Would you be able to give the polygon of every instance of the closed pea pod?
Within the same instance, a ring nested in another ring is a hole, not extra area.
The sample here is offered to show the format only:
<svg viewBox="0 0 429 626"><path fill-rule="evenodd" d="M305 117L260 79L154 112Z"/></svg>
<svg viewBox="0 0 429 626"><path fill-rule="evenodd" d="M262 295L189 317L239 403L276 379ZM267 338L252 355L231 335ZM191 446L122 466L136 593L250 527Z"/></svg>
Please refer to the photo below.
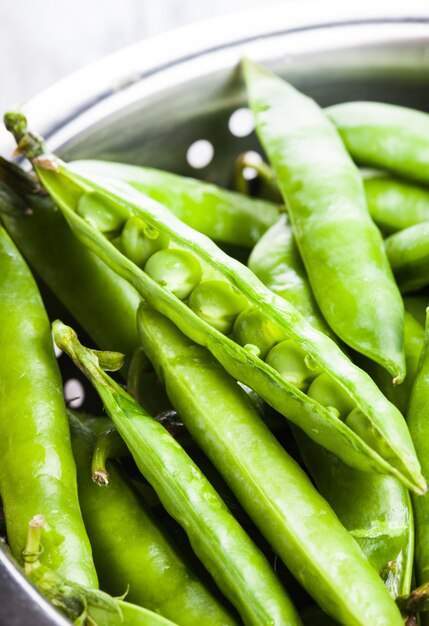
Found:
<svg viewBox="0 0 429 626"><path fill-rule="evenodd" d="M385 242L387 254L399 287L402 293L406 293L417 290L429 284L429 222L412 226L388 237Z"/></svg>
<svg viewBox="0 0 429 626"><path fill-rule="evenodd" d="M428 432L429 390L429 315L427 311L427 316L424 346L420 361L418 370L411 394L407 415L407 422L422 464L424 473L429 476ZM419 498L413 498L416 529L416 543L415 564L417 584L421 585L429 581L429 500L426 495ZM429 624L427 613L422 619L422 623Z"/></svg>
<svg viewBox="0 0 429 626"><path fill-rule="evenodd" d="M242 390L205 349L192 343L168 320L144 304L139 310L138 324L143 347L165 383L168 395L191 434L223 476L241 504L276 552L299 581L324 609L342 624L351 624L401 624L400 614L372 568L365 560L354 541L341 525L330 508L317 492L303 471L287 454L260 419Z"/></svg>
<svg viewBox="0 0 429 626"><path fill-rule="evenodd" d="M403 350L403 305L388 263L380 233L371 220L367 209L361 178L335 129L315 102L297 91L289 84L249 61L244 60L244 71L250 105L255 115L258 135L273 167L291 219L292 228L317 302L328 324L340 338L353 348L384 366L398 383L405 377L405 360Z"/></svg>
<svg viewBox="0 0 429 626"><path fill-rule="evenodd" d="M393 388L389 376L385 370L373 362L367 359L359 363L371 376L388 399L400 410L403 415L406 415L410 394L414 381L424 341L424 328L411 313L405 310L404 320L405 324L404 344L407 367L407 375L403 383ZM406 308L409 304L405 303Z"/></svg>
<svg viewBox="0 0 429 626"><path fill-rule="evenodd" d="M42 534L46 521L43 515L39 514L33 517L28 524L28 531L24 557L24 573L31 581L56 608L68 618L68 623L85 626L100 624L104 626L120 626L124 623L128 626L176 626L178 625L147 609L110 596L104 592L81 585L63 578L59 573L42 564L40 558L43 553Z"/></svg>
<svg viewBox="0 0 429 626"><path fill-rule="evenodd" d="M336 127L353 159L360 164L371 166L390 171L402 177L424 183L429 182L429 114L402 106L376 102L350 102L329 107L324 111Z"/></svg>
<svg viewBox="0 0 429 626"><path fill-rule="evenodd" d="M130 450L140 470L155 490L165 508L185 529L194 550L227 598L235 605L246 625L275 624L297 626L301 623L293 606L265 558L230 513L214 489L179 445L164 428L149 416L130 396L101 369L96 354L79 343L73 330L58 321L53 324L54 336L58 346L68 353L94 385L104 404L105 408Z"/></svg>
<svg viewBox="0 0 429 626"><path fill-rule="evenodd" d="M0 389L0 491L5 512L8 540L13 555L21 563L26 540L28 523L36 515L43 514L47 522L42 537L44 551L40 558L41 562L68 580L92 587L97 587L97 578L91 556L91 550L82 520L78 502L75 469L71 449L61 380L53 349L49 322L33 277L5 230L0 226L0 350L2 366Z"/></svg>
<svg viewBox="0 0 429 626"><path fill-rule="evenodd" d="M391 234L409 227L429 220L429 190L415 184L400 180L384 174L375 174L363 177L363 181L368 209L373 220L385 234Z"/></svg>
<svg viewBox="0 0 429 626"><path fill-rule="evenodd" d="M113 462L109 466L110 479L108 488L98 487L92 480L90 470L92 450L95 438L88 428L73 416L69 416L73 448L77 466L79 493L83 516L93 549L95 563L99 574L101 587L113 595L121 595L128 588L127 601L143 606L174 621L180 626L196 626L207 620L210 624L222 626L235 625L235 621L189 569L170 539L129 484L125 476Z"/></svg>

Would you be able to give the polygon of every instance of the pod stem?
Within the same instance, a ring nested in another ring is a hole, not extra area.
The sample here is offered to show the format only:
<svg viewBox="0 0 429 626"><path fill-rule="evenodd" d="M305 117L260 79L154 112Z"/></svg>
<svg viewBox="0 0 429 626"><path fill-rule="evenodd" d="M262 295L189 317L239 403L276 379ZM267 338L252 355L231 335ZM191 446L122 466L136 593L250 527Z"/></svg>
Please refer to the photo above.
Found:
<svg viewBox="0 0 429 626"><path fill-rule="evenodd" d="M110 388L112 391L116 391L119 386L106 375L103 370L103 365L107 365L111 367L113 362L118 366L123 360L123 355L120 353L109 352L105 353L85 347L79 342L77 334L71 327L67 326L59 320L55 320L52 325L53 336L56 344L59 348L68 354L75 364L92 382L98 386Z"/></svg>
<svg viewBox="0 0 429 626"><path fill-rule="evenodd" d="M241 154L236 158L234 172L234 185L236 190L247 195L251 195L250 192L251 185L245 175L245 170L249 169L254 170L259 181L266 184L276 195L281 203L279 207L280 211L286 211L278 188L277 179L273 170L268 164L262 161L258 163L249 158L248 153L246 152Z"/></svg>
<svg viewBox="0 0 429 626"><path fill-rule="evenodd" d="M407 596L401 596L396 599L397 604L403 613L410 614L416 614L416 613L429 611L429 582L427 582L415 589Z"/></svg>
<svg viewBox="0 0 429 626"><path fill-rule="evenodd" d="M97 436L91 463L91 470L92 480L97 484L101 486L107 486L109 483L109 473L106 467L106 462L109 458L122 456L126 456L129 452L123 440L114 426L109 426Z"/></svg>
<svg viewBox="0 0 429 626"><path fill-rule="evenodd" d="M43 515L40 514L33 517L29 523L26 545L24 550L22 552L22 556L24 563L24 569L26 576L31 577L31 576L36 568L40 567L40 556L43 551L41 544L41 534L45 523L45 519Z"/></svg>
<svg viewBox="0 0 429 626"><path fill-rule="evenodd" d="M9 112L4 115L4 123L8 131L12 133L17 144L16 153L21 155L27 158L31 161L45 154L44 139L36 133L29 131L26 116L20 112Z"/></svg>

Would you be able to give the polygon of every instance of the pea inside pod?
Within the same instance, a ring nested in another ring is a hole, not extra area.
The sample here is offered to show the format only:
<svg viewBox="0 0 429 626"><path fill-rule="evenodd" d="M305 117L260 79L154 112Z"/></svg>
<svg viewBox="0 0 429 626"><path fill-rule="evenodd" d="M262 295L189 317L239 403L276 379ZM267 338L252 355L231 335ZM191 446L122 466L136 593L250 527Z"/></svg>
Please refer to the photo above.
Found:
<svg viewBox="0 0 429 626"><path fill-rule="evenodd" d="M181 300L185 300L201 280L202 276L201 266L192 254L184 250L172 249L164 249L157 252L148 259L144 268L146 273L157 282Z"/></svg>
<svg viewBox="0 0 429 626"><path fill-rule="evenodd" d="M303 351L301 347L292 340L289 339L279 343L270 350L266 358L266 363L275 369L283 378L303 391L307 390L311 382L321 371L320 367Z"/></svg>
<svg viewBox="0 0 429 626"><path fill-rule="evenodd" d="M168 247L169 242L168 238L157 230L146 224L139 216L133 216L128 218L122 231L120 240L122 249L125 255L133 261L138 267L143 267L147 260L158 251Z"/></svg>
<svg viewBox="0 0 429 626"><path fill-rule="evenodd" d="M128 216L127 211L117 204L110 202L97 192L88 192L80 197L76 207L76 212L87 222L101 232L107 235L113 235L122 228Z"/></svg>
<svg viewBox="0 0 429 626"><path fill-rule="evenodd" d="M215 280L211 280L200 283L192 292L189 299L189 307L201 318L217 330L225 334L229 334L233 330L234 323L240 313L249 306L247 299L235 286L223 281Z"/></svg>
<svg viewBox="0 0 429 626"><path fill-rule="evenodd" d="M254 308L248 308L241 312L237 318L234 325L233 332L234 339L240 346L255 346L257 355L264 359L273 346L286 338L285 333L266 319L262 312Z"/></svg>

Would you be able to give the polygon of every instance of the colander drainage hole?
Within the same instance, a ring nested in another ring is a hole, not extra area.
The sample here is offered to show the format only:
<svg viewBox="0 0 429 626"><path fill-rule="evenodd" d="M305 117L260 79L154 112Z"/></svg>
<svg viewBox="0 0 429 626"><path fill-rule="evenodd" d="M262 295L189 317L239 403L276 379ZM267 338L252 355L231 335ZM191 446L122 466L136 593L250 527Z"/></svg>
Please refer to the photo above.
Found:
<svg viewBox="0 0 429 626"><path fill-rule="evenodd" d="M242 107L233 112L229 119L228 126L231 133L233 135L236 137L245 137L251 134L255 127L255 122L253 114L251 110L246 107Z"/></svg>
<svg viewBox="0 0 429 626"><path fill-rule="evenodd" d="M75 409L81 407L85 399L85 390L81 382L77 379L71 378L65 382L64 387L64 397L67 405L71 408Z"/></svg>
<svg viewBox="0 0 429 626"><path fill-rule="evenodd" d="M186 158L189 165L195 169L202 169L206 167L212 161L214 154L214 148L211 142L205 139L201 139L196 141L190 145L187 151Z"/></svg>

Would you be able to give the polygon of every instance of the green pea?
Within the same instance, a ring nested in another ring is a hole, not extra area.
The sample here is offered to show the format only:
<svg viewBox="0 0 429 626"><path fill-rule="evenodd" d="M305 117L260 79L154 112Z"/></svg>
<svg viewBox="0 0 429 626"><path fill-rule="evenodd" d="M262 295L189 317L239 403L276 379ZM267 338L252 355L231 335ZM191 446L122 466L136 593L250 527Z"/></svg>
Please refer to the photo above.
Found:
<svg viewBox="0 0 429 626"><path fill-rule="evenodd" d="M186 299L191 292L198 284L201 280L202 276L202 271L199 263L195 257L190 253L184 250L174 249L163 249L152 255L146 263L144 270L150 277L177 297L182 300Z"/></svg>
<svg viewBox="0 0 429 626"><path fill-rule="evenodd" d="M231 333L235 321L238 315L248 307L248 302L238 289L224 281L214 280L210 280L202 283L195 288L192 292L189 299L189 307L201 318L219 331L225 334Z"/></svg>
<svg viewBox="0 0 429 626"><path fill-rule="evenodd" d="M307 395L318 402L323 406L334 408L339 417L343 419L354 409L355 405L349 394L345 391L343 387L326 373L322 373L313 380L307 392Z"/></svg>
<svg viewBox="0 0 429 626"><path fill-rule="evenodd" d="M301 390L306 390L311 382L321 371L315 363L309 361L305 352L301 347L292 340L289 339L277 344L269 351L265 360L267 364L277 371L283 378L297 387Z"/></svg>
<svg viewBox="0 0 429 626"><path fill-rule="evenodd" d="M394 452L388 445L382 436L372 424L366 415L357 407L355 407L346 418L345 422L348 427L352 430L370 447L386 460L394 457Z"/></svg>
<svg viewBox="0 0 429 626"><path fill-rule="evenodd" d="M84 220L99 231L105 234L114 233L121 229L128 216L127 209L109 199L103 195L97 192L88 192L81 196L76 207L76 213L81 216Z"/></svg>
<svg viewBox="0 0 429 626"><path fill-rule="evenodd" d="M253 308L242 311L235 321L233 332L234 340L239 344L245 347L249 345L255 346L258 350L258 354L262 360L273 346L286 338L286 334L277 327L262 313L257 309Z"/></svg>
<svg viewBox="0 0 429 626"><path fill-rule="evenodd" d="M169 244L169 240L167 236L151 226L146 224L139 216L132 216L127 221L123 229L121 236L121 246L123 253L139 267L143 267L148 259L159 250L167 248Z"/></svg>

